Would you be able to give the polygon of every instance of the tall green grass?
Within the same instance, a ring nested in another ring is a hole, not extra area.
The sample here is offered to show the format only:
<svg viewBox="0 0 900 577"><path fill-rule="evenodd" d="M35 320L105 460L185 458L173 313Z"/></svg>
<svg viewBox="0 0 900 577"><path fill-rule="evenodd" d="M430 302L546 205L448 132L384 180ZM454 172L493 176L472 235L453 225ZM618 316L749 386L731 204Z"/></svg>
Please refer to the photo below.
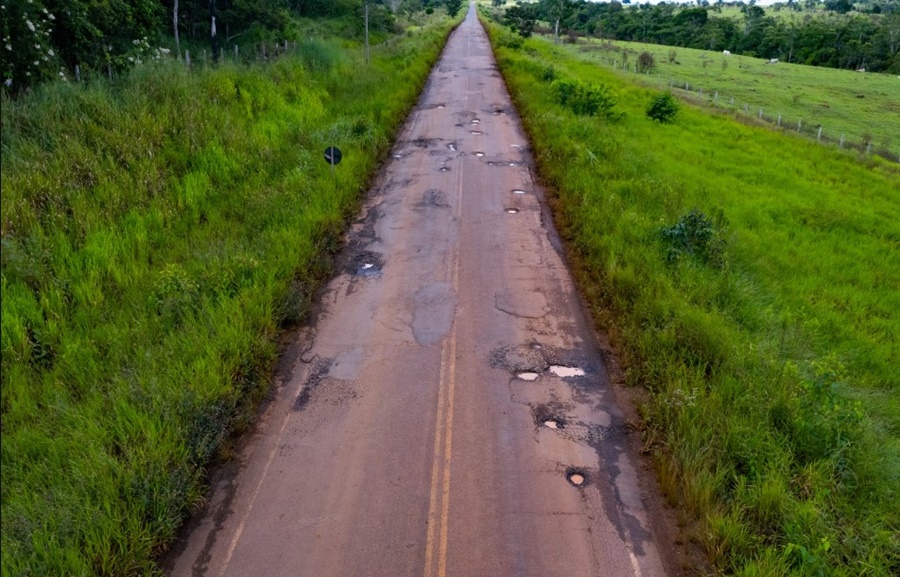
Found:
<svg viewBox="0 0 900 577"><path fill-rule="evenodd" d="M202 501L204 469L228 435L251 419L250 407L266 393L278 329L301 318L318 284L329 274L331 254L394 133L416 99L452 24L444 18L441 23L412 32L390 46L373 49L371 65L365 66L358 43L320 39L301 42L297 53L264 65L234 65L189 72L175 63L142 66L115 83L45 85L24 99L2 101L2 452L2 575L132 575L157 573L153 558L165 548L188 511ZM321 153L330 144L345 152L334 181Z"/></svg>
<svg viewBox="0 0 900 577"><path fill-rule="evenodd" d="M599 325L611 335L620 353L628 385L646 388L646 443L654 452L661 488L678 509L688 537L703 545L715 574L748 576L886 576L900 574L900 314L900 169L889 161L855 156L684 105L671 125L650 121L644 111L658 92L634 84L541 39L522 41L490 24L498 62L530 135L542 177L553 192L557 218L577 265L580 280ZM603 85L619 97L616 116L578 116L556 102L553 84L567 78Z"/></svg>

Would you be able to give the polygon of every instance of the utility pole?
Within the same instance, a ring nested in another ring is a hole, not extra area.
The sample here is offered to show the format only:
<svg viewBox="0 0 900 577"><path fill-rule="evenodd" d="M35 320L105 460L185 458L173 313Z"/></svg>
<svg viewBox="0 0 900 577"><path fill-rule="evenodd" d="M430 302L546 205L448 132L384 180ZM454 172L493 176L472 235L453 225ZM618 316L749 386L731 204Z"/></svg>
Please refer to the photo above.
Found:
<svg viewBox="0 0 900 577"><path fill-rule="evenodd" d="M218 40L216 30L216 9L215 0L209 0L211 24L211 47L213 62L217 61L219 53L218 44Z"/></svg>
<svg viewBox="0 0 900 577"><path fill-rule="evenodd" d="M370 59L369 36L369 5L366 1L365 8L365 59L367 65Z"/></svg>
<svg viewBox="0 0 900 577"><path fill-rule="evenodd" d="M181 55L179 35L179 25L178 10L179 4L178 0L174 0L173 15L173 25L177 56L180 61Z"/></svg>

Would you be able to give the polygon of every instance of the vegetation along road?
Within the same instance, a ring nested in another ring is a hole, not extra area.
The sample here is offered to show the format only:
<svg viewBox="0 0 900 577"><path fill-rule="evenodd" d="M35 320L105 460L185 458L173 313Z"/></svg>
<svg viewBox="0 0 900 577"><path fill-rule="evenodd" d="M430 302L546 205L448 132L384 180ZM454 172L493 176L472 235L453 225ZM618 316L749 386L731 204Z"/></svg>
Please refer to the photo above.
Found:
<svg viewBox="0 0 900 577"><path fill-rule="evenodd" d="M2 0L2 123L0 449L0 570L3 576L482 575L891 577L900 574L900 181L896 87L900 70L900 11L895 0L807 0L776 6L643 4L549 0L526 2L439 0L70 1ZM334 172L321 157L329 145L344 151Z"/></svg>

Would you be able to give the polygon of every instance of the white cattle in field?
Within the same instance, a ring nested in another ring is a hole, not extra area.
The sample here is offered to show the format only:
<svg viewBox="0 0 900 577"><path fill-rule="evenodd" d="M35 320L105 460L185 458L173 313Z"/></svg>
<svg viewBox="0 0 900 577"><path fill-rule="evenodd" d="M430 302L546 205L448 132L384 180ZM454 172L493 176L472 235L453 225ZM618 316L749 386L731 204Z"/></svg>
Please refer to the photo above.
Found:
<svg viewBox="0 0 900 577"><path fill-rule="evenodd" d="M779 61L779 59L775 58L771 59L769 59L766 64L777 64Z"/></svg>
<svg viewBox="0 0 900 577"><path fill-rule="evenodd" d="M723 50L723 55L728 56L732 55L730 54L732 53L728 50Z"/></svg>
<svg viewBox="0 0 900 577"><path fill-rule="evenodd" d="M861 69L857 69L857 72L866 72L866 69L864 68L859 68Z"/></svg>

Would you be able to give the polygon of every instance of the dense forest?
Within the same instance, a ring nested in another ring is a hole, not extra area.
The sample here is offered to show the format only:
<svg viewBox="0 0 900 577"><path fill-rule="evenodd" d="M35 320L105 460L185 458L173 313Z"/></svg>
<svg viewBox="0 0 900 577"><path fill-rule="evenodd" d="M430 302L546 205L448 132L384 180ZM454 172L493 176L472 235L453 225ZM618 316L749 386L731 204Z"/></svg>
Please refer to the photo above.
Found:
<svg viewBox="0 0 900 577"><path fill-rule="evenodd" d="M215 56L226 46L272 40L299 40L295 17L339 18L358 14L360 25L354 32L362 34L363 4L369 4L370 29L391 31L396 13L423 10L439 5L459 9L462 0L234 0L28 0L1 0L3 47L0 51L0 72L7 90L17 92L51 77L74 78L76 67L83 74L117 72L137 63L175 53L180 56L182 48L201 44Z"/></svg>
<svg viewBox="0 0 900 577"><path fill-rule="evenodd" d="M809 65L900 73L900 2L887 0L853 4L848 0L806 1L801 4L793 0L766 8L756 5L755 0L748 2L711 4L705 0L693 5L671 3L630 5L630 0L599 3L582 0L540 0L534 3L523 3L507 8L507 23L524 36L530 34L537 22L548 22L553 32L571 35L583 34L603 38L713 50L728 50L734 53ZM505 0L492 0L495 6L502 6ZM727 14L729 9L740 15ZM795 17L784 16L795 12Z"/></svg>

